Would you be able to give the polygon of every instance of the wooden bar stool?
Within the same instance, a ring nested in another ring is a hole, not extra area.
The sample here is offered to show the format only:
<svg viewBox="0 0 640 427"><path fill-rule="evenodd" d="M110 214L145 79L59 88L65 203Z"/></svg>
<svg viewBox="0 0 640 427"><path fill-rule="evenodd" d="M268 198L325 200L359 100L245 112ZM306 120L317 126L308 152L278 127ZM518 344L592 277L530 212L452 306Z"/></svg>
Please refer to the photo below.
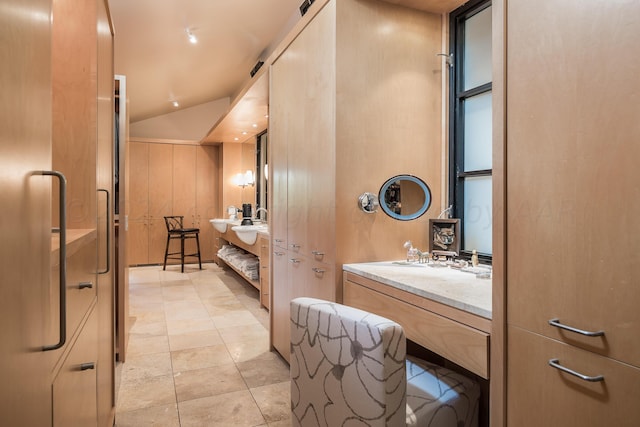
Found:
<svg viewBox="0 0 640 427"><path fill-rule="evenodd" d="M199 240L199 228L183 228L183 216L164 216L168 234L164 260L163 270L166 270L167 259L180 259L181 263L181 272L184 272L184 261L185 257L198 257L199 267L202 270ZM196 243L197 253L185 254L185 239L195 239ZM171 239L180 239L180 251L176 252L169 252L169 247ZM173 256L171 255L180 255L178 256Z"/></svg>

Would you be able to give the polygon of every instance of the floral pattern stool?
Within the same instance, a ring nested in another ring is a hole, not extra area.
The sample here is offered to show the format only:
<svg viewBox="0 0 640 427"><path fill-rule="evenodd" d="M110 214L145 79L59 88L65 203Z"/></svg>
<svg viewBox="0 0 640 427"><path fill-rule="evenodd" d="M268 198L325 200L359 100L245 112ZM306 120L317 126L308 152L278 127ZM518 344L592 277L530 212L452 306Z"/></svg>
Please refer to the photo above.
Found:
<svg viewBox="0 0 640 427"><path fill-rule="evenodd" d="M389 319L348 306L312 298L297 298L291 301L291 406L293 426L350 427L407 426L444 427L476 427L478 423L478 411L480 388L476 382L451 370L406 355L406 339L402 327Z"/></svg>

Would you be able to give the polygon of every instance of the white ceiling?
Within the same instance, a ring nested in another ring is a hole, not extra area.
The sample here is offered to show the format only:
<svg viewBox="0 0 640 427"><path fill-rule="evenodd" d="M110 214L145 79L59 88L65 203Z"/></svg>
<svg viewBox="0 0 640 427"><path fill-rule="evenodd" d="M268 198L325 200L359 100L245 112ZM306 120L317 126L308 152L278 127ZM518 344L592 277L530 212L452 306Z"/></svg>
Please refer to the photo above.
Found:
<svg viewBox="0 0 640 427"><path fill-rule="evenodd" d="M176 111L171 102L175 100L184 108L227 97L233 98L250 78L250 72L259 59L264 59L300 17L299 7L303 0L108 0L115 30L115 73L127 76L130 121L133 122ZM188 43L187 28L198 37L198 44Z"/></svg>

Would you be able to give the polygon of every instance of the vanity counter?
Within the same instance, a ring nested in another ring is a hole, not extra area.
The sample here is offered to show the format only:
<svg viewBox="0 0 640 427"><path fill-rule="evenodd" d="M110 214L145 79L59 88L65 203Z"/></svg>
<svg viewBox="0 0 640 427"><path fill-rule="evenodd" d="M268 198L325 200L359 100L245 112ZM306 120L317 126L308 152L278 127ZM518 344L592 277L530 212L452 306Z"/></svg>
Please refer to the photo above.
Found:
<svg viewBox="0 0 640 427"><path fill-rule="evenodd" d="M343 264L343 303L374 313L395 321L403 327L407 338L484 378L489 379L489 344L491 329L492 288L491 279L479 279L474 274L445 267L432 267L426 264L411 264L399 262Z"/></svg>
<svg viewBox="0 0 640 427"><path fill-rule="evenodd" d="M434 301L489 319L492 315L492 279L482 279L476 278L475 274L446 267L432 267L428 264L393 262L375 262L371 263L343 264L343 270L347 271Z"/></svg>

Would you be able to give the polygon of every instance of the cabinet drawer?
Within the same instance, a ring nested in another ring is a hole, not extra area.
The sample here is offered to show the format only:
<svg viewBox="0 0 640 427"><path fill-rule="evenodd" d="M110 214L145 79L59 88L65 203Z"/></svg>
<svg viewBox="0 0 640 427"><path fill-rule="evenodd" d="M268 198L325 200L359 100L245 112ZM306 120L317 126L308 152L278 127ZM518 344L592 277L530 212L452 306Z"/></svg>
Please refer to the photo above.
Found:
<svg viewBox="0 0 640 427"><path fill-rule="evenodd" d="M403 328L407 338L484 378L489 378L488 356L489 348L489 334L413 305L349 281L345 279L343 290L344 304L359 308L382 316L399 323Z"/></svg>
<svg viewBox="0 0 640 427"><path fill-rule="evenodd" d="M640 395L640 369L636 368L576 347L509 325L508 332L508 355L507 368L509 372L507 386L507 417L509 426L525 427L552 426L574 427L595 426L637 427L640 417L640 407L637 400ZM604 375L604 382L588 382L549 366L549 359L558 359L561 365L589 376Z"/></svg>
<svg viewBox="0 0 640 427"><path fill-rule="evenodd" d="M86 314L97 294L96 283L96 240L92 239L67 258L66 303L66 329L67 339L71 338L77 329L81 320ZM60 309L59 302L59 264L52 268L51 278L50 295L51 306L50 340L54 342L59 333L57 329L59 322Z"/></svg>
<svg viewBox="0 0 640 427"><path fill-rule="evenodd" d="M77 339L72 345L71 349L53 382L53 427L88 427L97 425L97 405L96 401L97 379L97 323L96 310L93 310L83 327Z"/></svg>

